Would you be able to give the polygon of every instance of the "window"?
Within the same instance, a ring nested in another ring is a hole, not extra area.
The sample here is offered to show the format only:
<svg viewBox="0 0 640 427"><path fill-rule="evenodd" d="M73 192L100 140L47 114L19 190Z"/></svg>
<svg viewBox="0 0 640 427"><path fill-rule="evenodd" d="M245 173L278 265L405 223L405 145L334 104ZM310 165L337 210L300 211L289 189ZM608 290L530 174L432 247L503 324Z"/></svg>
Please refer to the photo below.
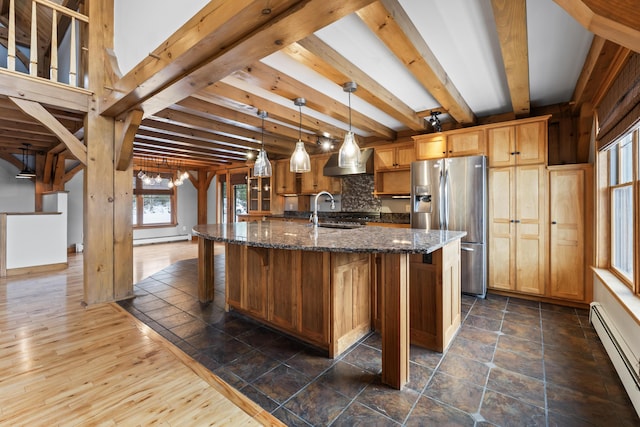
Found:
<svg viewBox="0 0 640 427"><path fill-rule="evenodd" d="M159 183L153 179L151 183L147 184L134 175L133 180L134 195L133 196L133 226L137 228L145 227L174 226L177 224L176 205L176 193L175 188L168 188L169 177L161 177Z"/></svg>
<svg viewBox="0 0 640 427"><path fill-rule="evenodd" d="M634 263L634 251L638 249L634 247L634 233L640 222L638 213L633 211L637 204L634 200L634 194L639 194L633 188L637 187L638 143L640 128L636 129L614 143L613 147L609 151L609 179L611 226L611 268L633 291L638 292L637 285L635 285L634 272L638 267Z"/></svg>

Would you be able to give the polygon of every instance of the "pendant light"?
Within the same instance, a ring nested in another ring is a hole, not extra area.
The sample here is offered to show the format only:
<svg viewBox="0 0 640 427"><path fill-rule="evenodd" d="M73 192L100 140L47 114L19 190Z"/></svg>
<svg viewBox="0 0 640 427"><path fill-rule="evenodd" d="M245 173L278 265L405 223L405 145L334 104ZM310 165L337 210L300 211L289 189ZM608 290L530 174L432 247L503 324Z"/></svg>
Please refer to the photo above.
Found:
<svg viewBox="0 0 640 427"><path fill-rule="evenodd" d="M310 162L310 158L301 139L302 135L302 113L301 108L306 104L306 100L303 98L296 98L293 103L299 107L300 126L299 127L299 140L297 141L295 149L290 159L290 172L301 173L310 172L311 168Z"/></svg>
<svg viewBox="0 0 640 427"><path fill-rule="evenodd" d="M264 119L268 115L266 111L262 110L258 110L257 114L262 120L262 129L261 148L257 156L256 160L254 164L253 175L259 177L270 177L272 174L272 166L267 156L266 150L264 148Z"/></svg>
<svg viewBox="0 0 640 427"><path fill-rule="evenodd" d="M343 85L343 91L350 93L349 94L349 130L345 136L344 141L339 151L338 166L342 168L358 167L360 163L360 157L361 153L356 141L355 136L351 129L351 93L356 91L358 85L354 82L348 82Z"/></svg>
<svg viewBox="0 0 640 427"><path fill-rule="evenodd" d="M36 177L34 170L30 168L28 164L29 158L29 148L31 144L24 143L25 148L21 148L22 152L22 162L24 166L22 170L16 175L16 178L23 179L28 179Z"/></svg>

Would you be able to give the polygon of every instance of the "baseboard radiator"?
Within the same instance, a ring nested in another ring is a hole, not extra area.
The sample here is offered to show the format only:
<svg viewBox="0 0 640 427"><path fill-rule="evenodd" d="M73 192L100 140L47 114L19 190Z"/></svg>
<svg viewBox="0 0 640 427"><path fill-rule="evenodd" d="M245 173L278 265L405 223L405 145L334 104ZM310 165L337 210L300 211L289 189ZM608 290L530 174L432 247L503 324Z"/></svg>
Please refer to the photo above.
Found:
<svg viewBox="0 0 640 427"><path fill-rule="evenodd" d="M191 240L191 235L187 234L181 235L164 236L156 237L140 238L132 240L134 246L151 244L160 243L167 243L171 242Z"/></svg>
<svg viewBox="0 0 640 427"><path fill-rule="evenodd" d="M635 355L618 329L607 314L603 306L597 302L590 303L590 313L589 318L606 350L639 416L640 416L640 360L637 354ZM638 339L640 336L640 331L633 337L629 337L629 339Z"/></svg>

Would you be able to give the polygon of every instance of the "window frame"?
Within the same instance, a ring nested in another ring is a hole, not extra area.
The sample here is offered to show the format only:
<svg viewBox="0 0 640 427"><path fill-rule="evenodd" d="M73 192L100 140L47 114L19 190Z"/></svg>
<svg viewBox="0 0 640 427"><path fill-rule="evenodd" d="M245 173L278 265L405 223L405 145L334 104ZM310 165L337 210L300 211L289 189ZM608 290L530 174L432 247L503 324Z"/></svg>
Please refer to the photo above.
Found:
<svg viewBox="0 0 640 427"><path fill-rule="evenodd" d="M637 243L640 237L640 147L640 125L636 125L630 132L617 139L609 150L606 158L608 171L606 185L609 201L608 206L610 222L609 251L609 258L608 269L635 294L640 297L640 247ZM631 278L613 264L615 245L614 220L615 216L614 205L614 191L621 188L630 188L633 214L632 219L632 237L633 253ZM621 154L622 148L620 144L631 134L631 179L627 182L622 182L623 158ZM616 183L611 184L612 155L616 155L616 166L617 178Z"/></svg>
<svg viewBox="0 0 640 427"><path fill-rule="evenodd" d="M135 185L133 189L133 198L135 199L136 215L136 222L133 226L133 229L147 229L173 227L177 226L177 194L176 187L170 188L145 188L141 179L134 174L135 181ZM143 199L145 195L170 196L171 208L171 222L163 223L143 224L144 215L143 208L144 206ZM172 175L160 173L160 176L165 179L170 179Z"/></svg>

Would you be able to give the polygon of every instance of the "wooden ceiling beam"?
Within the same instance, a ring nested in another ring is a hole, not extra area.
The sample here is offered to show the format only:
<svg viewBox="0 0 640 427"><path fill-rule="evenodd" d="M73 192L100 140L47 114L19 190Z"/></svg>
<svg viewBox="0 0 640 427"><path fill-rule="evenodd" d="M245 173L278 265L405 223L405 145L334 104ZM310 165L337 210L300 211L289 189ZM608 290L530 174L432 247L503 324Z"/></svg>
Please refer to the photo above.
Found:
<svg viewBox="0 0 640 427"><path fill-rule="evenodd" d="M87 159L87 151L85 146L39 103L18 98L10 97L11 101L15 103L22 111L38 121L60 139L67 147L75 158L86 165Z"/></svg>
<svg viewBox="0 0 640 427"><path fill-rule="evenodd" d="M291 100L291 108L284 106L221 81L213 84L193 97L205 99L210 102L240 111L248 110L255 114L259 110L263 110L268 112L270 117L278 121L288 124L297 128L300 126L300 113L298 108L294 104L294 99ZM302 113L302 124L303 132L310 131L316 134L326 136L335 136L344 137L345 130L306 114L304 107Z"/></svg>
<svg viewBox="0 0 640 427"><path fill-rule="evenodd" d="M185 153L176 152L172 150L148 148L142 145L136 145L134 151L134 156L143 157L150 157L157 158L170 157L174 160L183 161L185 165L207 166L232 163L232 161L212 156L203 156L201 155L197 156L192 153L189 154Z"/></svg>
<svg viewBox="0 0 640 427"><path fill-rule="evenodd" d="M319 91L261 62L257 62L234 73L233 76L250 84L260 87L284 98L292 100L298 97L304 97L306 101L306 107L346 123L349 123L349 110L347 105L341 103ZM379 137L392 140L396 138L396 132L357 111L352 110L351 114L353 127L372 133ZM344 93L346 102L348 95Z"/></svg>
<svg viewBox="0 0 640 427"><path fill-rule="evenodd" d="M528 116L530 112L530 93L527 28L526 0L491 0L494 18L498 35L507 82L510 92L512 108L516 116Z"/></svg>
<svg viewBox="0 0 640 427"><path fill-rule="evenodd" d="M154 120L152 119L145 119L140 127L140 132L145 131L151 131L160 133L166 135L171 138L177 138L184 137L193 141L194 144L213 144L225 149L244 149L247 147L257 150L259 146L258 142L242 140L201 130L167 121Z"/></svg>
<svg viewBox="0 0 640 427"><path fill-rule="evenodd" d="M340 86L349 81L357 82L358 87L357 96L377 108L399 121L409 128L415 131L425 131L425 122L417 116L416 112L376 81L341 55L315 35L310 35L304 39L286 47L283 51L294 59L327 78Z"/></svg>
<svg viewBox="0 0 640 427"><path fill-rule="evenodd" d="M331 0L313 1L273 0L269 3L270 13L265 15L265 1L231 1L218 0L210 2L153 53L157 63L147 60L135 67L115 85L112 97L105 102L101 112L110 116L116 116L137 105L141 105L145 115L152 115L219 80L244 66L265 57L298 40L369 4L374 0Z"/></svg>
<svg viewBox="0 0 640 427"><path fill-rule="evenodd" d="M70 86L20 73L19 75L0 67L0 96L5 96L28 100L59 109L80 113L87 113L91 99L91 92L85 89L70 87Z"/></svg>
<svg viewBox="0 0 640 427"><path fill-rule="evenodd" d="M215 134L219 134L223 136L234 137L239 140L251 141L259 145L262 136L260 131L254 131L223 123L214 121L208 118L197 116L172 109L168 109L158 113L152 117L155 121L163 119L172 123L205 131ZM265 133L264 140L265 145L270 146L288 147L292 152L296 141L291 140L287 140Z"/></svg>
<svg viewBox="0 0 640 427"><path fill-rule="evenodd" d="M215 140L196 139L191 136L178 135L161 131L157 129L141 128L137 133L136 138L150 138L160 142L164 142L183 145L183 146L241 156L246 156L248 150L256 152L260 145L248 143L240 143L233 146L216 143ZM268 152L280 154L290 154L289 150L265 146Z"/></svg>
<svg viewBox="0 0 640 427"><path fill-rule="evenodd" d="M595 34L636 52L640 52L640 10L637 0L553 0L585 28Z"/></svg>
<svg viewBox="0 0 640 427"><path fill-rule="evenodd" d="M217 117L220 122L244 128L255 131L261 132L262 120L255 114L249 114L231 109L200 99L191 97L183 100L171 107L178 110L177 106L186 108L183 111L199 115L204 114ZM267 116L264 123L266 133L283 137L294 141L298 139L299 135L298 129L294 129L272 121L270 116ZM302 133L302 141L308 144L316 144L316 135L311 135L307 133Z"/></svg>
<svg viewBox="0 0 640 427"><path fill-rule="evenodd" d="M417 30L397 0L380 0L356 12L360 18L401 61L431 95L447 110L452 118L462 124L471 124L476 122L476 118L471 109L448 77L444 69Z"/></svg>
<svg viewBox="0 0 640 427"><path fill-rule="evenodd" d="M183 144L169 143L166 141L159 141L154 138L148 138L141 135L136 136L135 145L136 149L156 149L160 152L166 152L167 156L178 153L196 157L204 157L237 161L245 160L246 156L241 153L239 154L225 153L214 150L210 150L187 147Z"/></svg>

